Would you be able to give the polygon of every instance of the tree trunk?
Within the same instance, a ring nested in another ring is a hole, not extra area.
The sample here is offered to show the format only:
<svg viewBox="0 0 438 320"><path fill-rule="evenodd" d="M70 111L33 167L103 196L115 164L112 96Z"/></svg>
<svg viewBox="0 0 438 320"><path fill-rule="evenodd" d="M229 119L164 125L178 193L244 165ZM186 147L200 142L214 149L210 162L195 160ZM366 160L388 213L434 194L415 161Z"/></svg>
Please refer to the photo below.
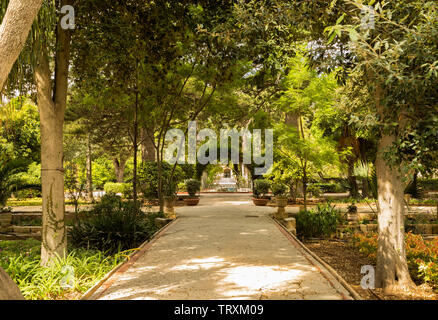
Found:
<svg viewBox="0 0 438 320"><path fill-rule="evenodd" d="M155 150L154 142L151 140L150 136L154 137L153 136L154 132L153 128L141 128L140 131L141 146L141 150L142 162L152 161L156 161Z"/></svg>
<svg viewBox="0 0 438 320"><path fill-rule="evenodd" d="M285 123L287 126L291 126L295 128L299 134L300 130L300 114L297 112L287 112L285 115ZM303 195L304 198L304 190L302 185L298 183L295 192L295 201L297 196L302 195Z"/></svg>
<svg viewBox="0 0 438 320"><path fill-rule="evenodd" d="M122 158L120 158L120 160L116 158L114 158L113 161L114 168L117 182L119 183L123 183L124 181L124 172L127 160L128 159Z"/></svg>
<svg viewBox="0 0 438 320"><path fill-rule="evenodd" d="M387 292L393 292L399 290L410 290L414 285L410 277L406 258L404 224L404 189L400 171L396 168L389 166L384 158L384 153L395 141L396 137L393 135L383 135L379 142L376 162L376 166L378 189L378 202L379 206L378 225L379 234L378 239L377 264L376 277L376 287L382 288Z"/></svg>
<svg viewBox="0 0 438 320"><path fill-rule="evenodd" d="M88 135L87 143L86 162L86 167L87 187L87 197L89 201L94 201L93 197L92 176L92 153L91 146L90 135Z"/></svg>
<svg viewBox="0 0 438 320"><path fill-rule="evenodd" d="M37 51L37 62L35 68L35 80L37 88L37 98L41 127L41 170L42 192L42 238L41 261L42 266L50 264L58 257L64 257L67 249L67 239L65 221L64 182L63 157L63 125L67 99L68 79L68 70L70 51L70 33L62 29L58 23L56 35L55 73L53 91L47 49L43 46ZM65 5L67 0L63 0L61 5Z"/></svg>
<svg viewBox="0 0 438 320"><path fill-rule="evenodd" d="M0 29L0 91L2 91L3 86L15 61L18 57L25 43L34 20L37 15L42 3L42 0L10 0L7 10L1 24Z"/></svg>
<svg viewBox="0 0 438 320"><path fill-rule="evenodd" d="M350 196L354 198L358 198L359 197L359 193L358 188L356 177L354 174L354 161L353 159L349 159L348 162L348 179L350 187Z"/></svg>
<svg viewBox="0 0 438 320"><path fill-rule="evenodd" d="M364 177L363 179L362 177L362 196L363 198L367 198L370 197L369 185L368 178Z"/></svg>
<svg viewBox="0 0 438 320"><path fill-rule="evenodd" d="M24 300L24 298L20 290L16 284L2 268L0 268L0 300Z"/></svg>

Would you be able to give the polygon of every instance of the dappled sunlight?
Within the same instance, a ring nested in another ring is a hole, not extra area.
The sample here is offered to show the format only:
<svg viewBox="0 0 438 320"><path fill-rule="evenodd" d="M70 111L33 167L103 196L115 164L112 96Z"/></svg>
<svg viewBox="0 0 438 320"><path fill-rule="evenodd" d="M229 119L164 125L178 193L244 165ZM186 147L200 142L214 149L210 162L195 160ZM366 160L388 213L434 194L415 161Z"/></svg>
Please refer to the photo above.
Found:
<svg viewBox="0 0 438 320"><path fill-rule="evenodd" d="M221 291L222 294L226 296L233 296L237 294L254 294L254 291L262 289L277 289L282 287L287 288L289 285L298 283L304 274L304 271L278 267L280 266L239 266L221 271L225 276L223 280L221 280L219 284L224 284L226 287L231 285L235 289Z"/></svg>
<svg viewBox="0 0 438 320"><path fill-rule="evenodd" d="M215 257L212 257L208 258L201 259L201 258L196 259L192 259L183 264L170 268L170 271L191 270L195 270L202 269L207 270L211 268L217 267L221 267L226 263L224 259L222 258Z"/></svg>
<svg viewBox="0 0 438 320"><path fill-rule="evenodd" d="M227 205L225 204L236 205L248 205L252 203L249 201L226 201L221 203L222 204Z"/></svg>

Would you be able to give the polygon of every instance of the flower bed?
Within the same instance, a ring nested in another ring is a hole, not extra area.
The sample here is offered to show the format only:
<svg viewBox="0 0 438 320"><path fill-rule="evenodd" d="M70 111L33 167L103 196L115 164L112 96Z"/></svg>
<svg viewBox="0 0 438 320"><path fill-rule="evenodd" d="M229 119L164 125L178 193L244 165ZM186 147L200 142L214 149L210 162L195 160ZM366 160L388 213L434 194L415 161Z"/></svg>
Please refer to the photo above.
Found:
<svg viewBox="0 0 438 320"><path fill-rule="evenodd" d="M421 235L415 235L410 232L406 234L406 253L410 272L414 281L418 283L426 283L438 290L438 238L434 238L433 240L424 240ZM377 252L377 233L363 235L355 234L353 238L354 246L369 257L375 260Z"/></svg>

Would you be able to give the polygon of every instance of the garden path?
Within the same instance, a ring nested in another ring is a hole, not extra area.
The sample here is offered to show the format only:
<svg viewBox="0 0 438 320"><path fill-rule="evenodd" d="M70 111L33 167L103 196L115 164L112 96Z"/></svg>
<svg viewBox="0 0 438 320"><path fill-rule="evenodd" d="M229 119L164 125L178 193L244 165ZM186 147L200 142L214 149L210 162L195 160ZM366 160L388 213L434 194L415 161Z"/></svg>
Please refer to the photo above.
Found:
<svg viewBox="0 0 438 320"><path fill-rule="evenodd" d="M175 208L179 218L170 224L139 256L113 275L92 295L90 299L161 299L192 300L228 299L351 299L349 293L320 265L298 247L295 241L282 230L268 215L276 209L271 207L257 207L252 204L249 194L219 195L202 195L199 205L195 207L181 207Z"/></svg>

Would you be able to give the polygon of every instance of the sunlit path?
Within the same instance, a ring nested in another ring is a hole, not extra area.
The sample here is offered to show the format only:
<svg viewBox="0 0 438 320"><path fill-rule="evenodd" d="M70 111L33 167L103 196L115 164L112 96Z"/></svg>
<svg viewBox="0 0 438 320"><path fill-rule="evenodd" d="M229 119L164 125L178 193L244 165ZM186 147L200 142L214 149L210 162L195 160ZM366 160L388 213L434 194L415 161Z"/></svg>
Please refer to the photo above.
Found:
<svg viewBox="0 0 438 320"><path fill-rule="evenodd" d="M123 273L117 275L109 287L105 285L94 294L93 299L335 299L350 298L348 292L343 288L320 267L313 266L280 230L270 218L269 213L275 209L268 207L255 207L248 195L202 196L199 206L193 207L182 207L177 210L179 217L151 247L148 251Z"/></svg>

